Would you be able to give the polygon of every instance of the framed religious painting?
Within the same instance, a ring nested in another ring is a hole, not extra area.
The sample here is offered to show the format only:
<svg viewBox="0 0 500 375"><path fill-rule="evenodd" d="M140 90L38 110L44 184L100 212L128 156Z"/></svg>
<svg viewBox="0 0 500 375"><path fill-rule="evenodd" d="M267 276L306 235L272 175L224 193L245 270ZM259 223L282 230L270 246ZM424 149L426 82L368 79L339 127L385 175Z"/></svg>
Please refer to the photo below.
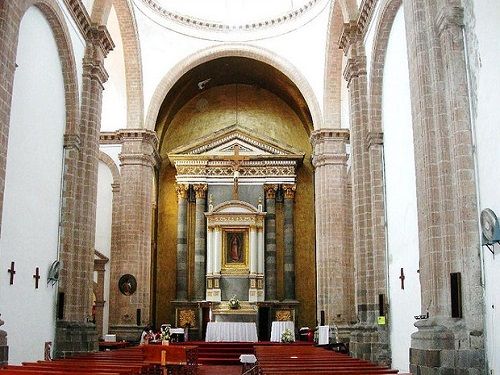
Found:
<svg viewBox="0 0 500 375"><path fill-rule="evenodd" d="M235 271L244 269L248 269L248 260L249 256L248 241L248 228L227 228L223 230L223 247L222 251L223 269L230 271L233 270Z"/></svg>

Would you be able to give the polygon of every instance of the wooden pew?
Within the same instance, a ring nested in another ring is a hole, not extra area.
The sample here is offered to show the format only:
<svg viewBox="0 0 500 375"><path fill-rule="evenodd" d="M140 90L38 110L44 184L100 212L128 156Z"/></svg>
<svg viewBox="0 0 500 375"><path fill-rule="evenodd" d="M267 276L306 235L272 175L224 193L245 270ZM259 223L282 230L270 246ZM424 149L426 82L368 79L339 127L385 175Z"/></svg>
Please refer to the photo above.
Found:
<svg viewBox="0 0 500 375"><path fill-rule="evenodd" d="M194 375L197 373L198 359L198 346L172 345L151 345L147 344L140 347L144 356L144 363L151 364L167 368L169 374L181 374Z"/></svg>
<svg viewBox="0 0 500 375"><path fill-rule="evenodd" d="M383 374L395 374L399 371L384 366L380 366L365 360L356 359L344 354L310 346L295 347L291 344L271 347L255 347L255 353L260 371L262 375L285 375L313 374L330 375L337 374L341 375L368 374L378 375Z"/></svg>

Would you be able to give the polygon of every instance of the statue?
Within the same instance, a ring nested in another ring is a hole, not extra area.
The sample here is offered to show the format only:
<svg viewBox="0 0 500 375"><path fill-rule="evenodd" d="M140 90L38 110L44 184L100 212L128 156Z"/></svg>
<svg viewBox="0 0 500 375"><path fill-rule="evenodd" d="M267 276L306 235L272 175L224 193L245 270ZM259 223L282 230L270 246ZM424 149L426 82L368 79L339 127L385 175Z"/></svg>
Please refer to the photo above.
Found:
<svg viewBox="0 0 500 375"><path fill-rule="evenodd" d="M240 259L239 243L238 238L237 236L233 236L231 242L231 252L230 250L231 260L234 262L238 262Z"/></svg>

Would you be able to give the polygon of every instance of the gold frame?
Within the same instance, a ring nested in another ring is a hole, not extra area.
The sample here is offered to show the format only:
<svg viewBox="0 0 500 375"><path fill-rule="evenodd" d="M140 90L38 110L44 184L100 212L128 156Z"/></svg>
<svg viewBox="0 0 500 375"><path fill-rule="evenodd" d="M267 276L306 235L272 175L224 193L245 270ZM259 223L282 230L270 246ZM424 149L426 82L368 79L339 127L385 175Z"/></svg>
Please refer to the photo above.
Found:
<svg viewBox="0 0 500 375"><path fill-rule="evenodd" d="M237 271L248 270L249 264L249 228L223 228L222 235L223 235L222 254L222 270L229 271ZM229 248L230 236L233 236L236 235L243 241L243 245L241 246L243 258L242 260L237 262L233 261L229 261Z"/></svg>

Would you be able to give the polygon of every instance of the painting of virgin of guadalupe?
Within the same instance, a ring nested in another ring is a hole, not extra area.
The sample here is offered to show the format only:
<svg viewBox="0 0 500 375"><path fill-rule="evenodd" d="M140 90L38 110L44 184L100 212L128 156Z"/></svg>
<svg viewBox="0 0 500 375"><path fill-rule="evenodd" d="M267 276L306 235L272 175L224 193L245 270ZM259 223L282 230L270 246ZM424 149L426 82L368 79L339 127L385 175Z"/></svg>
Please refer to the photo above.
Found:
<svg viewBox="0 0 500 375"><path fill-rule="evenodd" d="M226 264L237 263L242 263L245 261L244 256L244 232L240 231L227 231L226 234L226 251L225 258L226 256L225 262Z"/></svg>

